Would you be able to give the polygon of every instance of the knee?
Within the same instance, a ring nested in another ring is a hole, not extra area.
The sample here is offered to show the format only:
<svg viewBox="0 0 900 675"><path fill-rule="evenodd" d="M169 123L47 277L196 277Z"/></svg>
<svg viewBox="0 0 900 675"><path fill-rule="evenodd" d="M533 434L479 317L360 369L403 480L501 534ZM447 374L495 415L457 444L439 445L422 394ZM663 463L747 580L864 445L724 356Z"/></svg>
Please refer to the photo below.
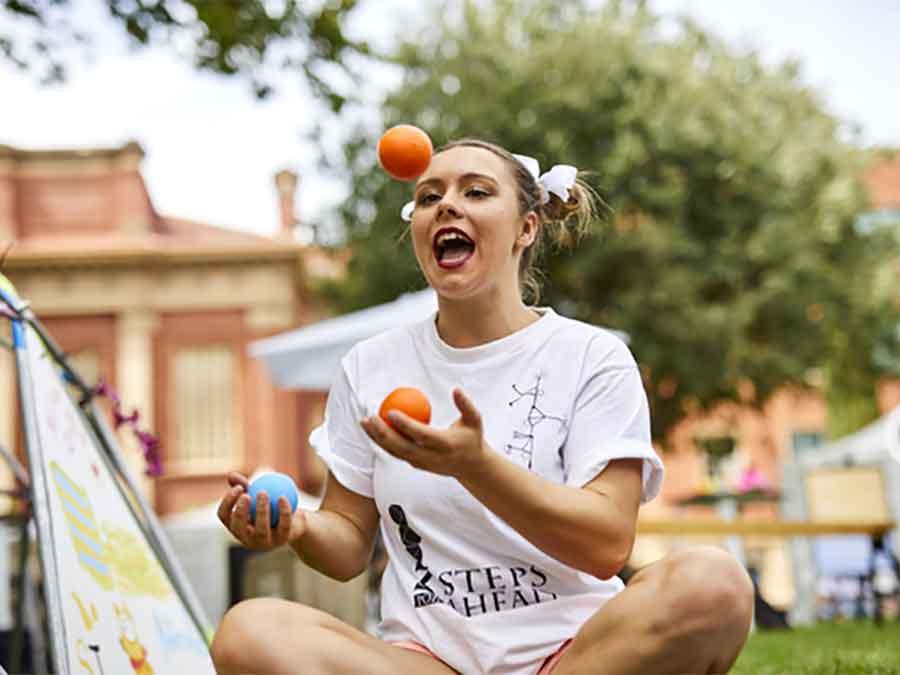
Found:
<svg viewBox="0 0 900 675"><path fill-rule="evenodd" d="M744 640L751 624L754 600L754 588L749 576L740 564L731 554L715 547L698 547L677 552L660 562L663 566L658 597L660 601L656 624L659 630L678 639L697 637L708 639L710 635L732 636Z"/></svg>
<svg viewBox="0 0 900 675"><path fill-rule="evenodd" d="M329 622L336 621L327 614L300 604L269 598L258 598L244 601L231 608L225 615L215 633L211 648L211 655L217 671L222 674L254 672L270 659L280 644L285 644L286 634L290 634L287 642L299 648L298 642L316 644L316 634L329 629ZM301 653L309 654L309 650L305 649Z"/></svg>

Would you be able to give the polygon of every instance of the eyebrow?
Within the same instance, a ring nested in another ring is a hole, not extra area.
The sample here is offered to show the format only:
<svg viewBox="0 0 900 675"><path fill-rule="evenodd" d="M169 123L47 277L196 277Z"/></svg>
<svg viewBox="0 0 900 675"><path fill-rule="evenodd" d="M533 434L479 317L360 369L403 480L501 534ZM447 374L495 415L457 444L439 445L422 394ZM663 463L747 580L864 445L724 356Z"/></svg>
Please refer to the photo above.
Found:
<svg viewBox="0 0 900 675"><path fill-rule="evenodd" d="M486 179L497 185L498 181L494 177L484 174L476 172L468 172L461 175L458 180L462 182L473 179ZM424 180L415 186L415 193L422 187L444 182L442 179L435 177Z"/></svg>

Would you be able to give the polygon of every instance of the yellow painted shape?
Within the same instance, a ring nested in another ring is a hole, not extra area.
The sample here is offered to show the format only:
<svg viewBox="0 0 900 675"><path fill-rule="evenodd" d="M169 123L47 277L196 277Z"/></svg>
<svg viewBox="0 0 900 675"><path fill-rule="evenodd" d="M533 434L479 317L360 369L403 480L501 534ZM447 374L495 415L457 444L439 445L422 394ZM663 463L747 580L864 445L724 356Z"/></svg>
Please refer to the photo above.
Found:
<svg viewBox="0 0 900 675"><path fill-rule="evenodd" d="M59 494L62 499L78 513L82 515L87 520L93 523L94 520L92 512L88 510L73 497L70 493L65 490L58 484L57 485ZM62 472L62 469L56 465L56 469ZM87 494L81 494L85 499L87 499Z"/></svg>
<svg viewBox="0 0 900 675"><path fill-rule="evenodd" d="M84 640L78 638L76 645L76 650L77 658L79 663L90 675L94 675L93 669L91 667L88 661L83 658L81 654L81 649L85 644Z"/></svg>
<svg viewBox="0 0 900 675"><path fill-rule="evenodd" d="M123 602L122 606L114 603L113 607L120 630L120 645L127 656L136 675L156 675L147 658L147 651L141 642L137 634L137 627L130 609Z"/></svg>
<svg viewBox="0 0 900 675"><path fill-rule="evenodd" d="M83 554L96 560L106 568L110 568L107 551L90 507L90 501L87 491L78 485L62 468L57 462L50 462L51 473L59 498L67 504L73 504L92 526L88 526L75 516L64 511L67 525L69 529L71 542L76 555ZM79 558L80 566L91 575L101 588L108 591L113 590L113 578L111 574L106 574L101 570L84 562ZM67 488L61 484L60 475L87 505L87 509L76 501ZM76 535L76 531L97 544L99 553L80 540Z"/></svg>
<svg viewBox="0 0 900 675"><path fill-rule="evenodd" d="M108 560L114 575L117 590L124 595L141 595L164 599L173 595L173 589L155 556L144 541L125 529L104 522L105 542L104 556Z"/></svg>
<svg viewBox="0 0 900 675"><path fill-rule="evenodd" d="M91 617L77 593L73 591L72 595L79 609L80 614L86 629L90 632L97 621L97 615L95 607L92 602L90 606L93 614L93 618Z"/></svg>
<svg viewBox="0 0 900 675"><path fill-rule="evenodd" d="M18 295L16 290L14 286L9 280L6 276L0 273L0 289L4 290L7 294L12 296L13 299L17 299Z"/></svg>

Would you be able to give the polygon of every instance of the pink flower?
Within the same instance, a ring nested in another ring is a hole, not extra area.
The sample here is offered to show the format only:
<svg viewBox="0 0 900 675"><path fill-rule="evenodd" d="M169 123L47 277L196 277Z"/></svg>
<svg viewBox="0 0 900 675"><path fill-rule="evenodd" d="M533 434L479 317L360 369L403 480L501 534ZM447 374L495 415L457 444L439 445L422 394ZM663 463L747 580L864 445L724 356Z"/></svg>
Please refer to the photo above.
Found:
<svg viewBox="0 0 900 675"><path fill-rule="evenodd" d="M747 492L758 489L766 489L770 486L768 481L764 475L754 467L749 467L743 471L738 481L737 490L740 492Z"/></svg>

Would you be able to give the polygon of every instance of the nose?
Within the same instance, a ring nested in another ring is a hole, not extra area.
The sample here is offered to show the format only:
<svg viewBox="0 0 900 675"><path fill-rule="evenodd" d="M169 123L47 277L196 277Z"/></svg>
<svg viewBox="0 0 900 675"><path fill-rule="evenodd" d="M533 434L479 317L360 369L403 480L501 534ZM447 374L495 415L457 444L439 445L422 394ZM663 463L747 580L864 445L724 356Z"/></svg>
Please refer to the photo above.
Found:
<svg viewBox="0 0 900 675"><path fill-rule="evenodd" d="M437 213L438 220L445 218L449 218L454 219L462 217L462 212L454 203L449 194L445 194L439 203Z"/></svg>

